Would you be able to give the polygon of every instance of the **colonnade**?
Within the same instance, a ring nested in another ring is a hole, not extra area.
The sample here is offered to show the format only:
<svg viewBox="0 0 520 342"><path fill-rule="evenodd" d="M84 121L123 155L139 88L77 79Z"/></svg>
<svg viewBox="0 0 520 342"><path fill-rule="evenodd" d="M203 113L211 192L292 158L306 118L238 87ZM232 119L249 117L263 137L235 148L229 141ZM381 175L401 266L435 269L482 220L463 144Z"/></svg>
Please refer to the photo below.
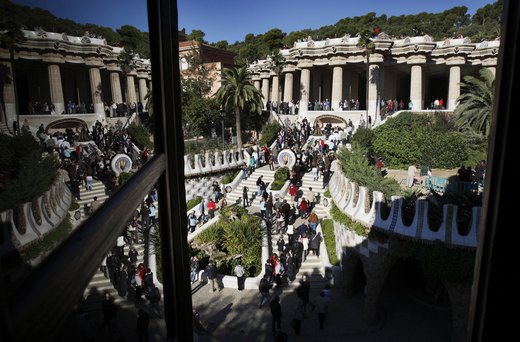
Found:
<svg viewBox="0 0 520 342"><path fill-rule="evenodd" d="M318 69L310 67L302 67L298 70L285 71L280 75L274 75L270 73L262 73L258 76L253 76L254 86L261 91L264 97L264 107L270 101L275 103L294 101L299 101L300 113L306 113L309 101L320 101L331 100L331 110L341 110L338 103L346 99L358 99L364 104L365 100L359 98L359 89L360 75L364 75L361 69L344 68L345 65L331 65L332 73L332 77L330 81L330 72L324 73ZM395 90L388 90L383 96L383 87L392 83L394 75L389 71L387 75L388 80L384 79L386 66L378 63L370 63L369 67L368 88L368 105L369 113L377 114L378 102L382 99L396 98ZM423 110L427 105L425 101L425 65L420 63L403 66L409 69L409 94L401 96L408 107L408 100L412 102L412 110ZM449 76L446 109L453 111L457 104L457 99L460 94L461 70L461 64L445 65ZM493 73L494 67L489 67ZM282 82L284 87L279 87ZM295 84L297 80L300 84ZM296 89L297 93L292 92Z"/></svg>

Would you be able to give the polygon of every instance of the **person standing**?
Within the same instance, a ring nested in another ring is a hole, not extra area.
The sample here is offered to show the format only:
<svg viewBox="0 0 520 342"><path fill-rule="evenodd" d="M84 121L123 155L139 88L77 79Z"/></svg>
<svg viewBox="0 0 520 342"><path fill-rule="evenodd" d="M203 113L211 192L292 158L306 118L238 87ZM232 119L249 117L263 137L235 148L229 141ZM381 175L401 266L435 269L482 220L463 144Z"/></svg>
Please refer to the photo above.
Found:
<svg viewBox="0 0 520 342"><path fill-rule="evenodd" d="M150 318L149 314L144 311L143 309L139 309L138 313L138 317L136 327L136 332L138 336L138 341L140 342L145 341L143 342L147 342L149 341L148 334L148 327L150 319Z"/></svg>
<svg viewBox="0 0 520 342"><path fill-rule="evenodd" d="M239 291L245 290L244 289L244 285L245 279L244 274L245 272L243 267L241 264L240 259L237 263L237 264L234 269L234 271L237 277L237 286Z"/></svg>
<svg viewBox="0 0 520 342"><path fill-rule="evenodd" d="M215 287L217 276L217 270L213 260L210 260L206 268L206 274L209 282L211 286L209 292L215 292ZM217 286L218 288L218 283Z"/></svg>
<svg viewBox="0 0 520 342"><path fill-rule="evenodd" d="M407 185L408 187L412 187L414 183L415 175L416 171L417 173L417 167L416 169L415 165L410 165L407 172Z"/></svg>
<svg viewBox="0 0 520 342"><path fill-rule="evenodd" d="M277 294L271 301L270 304L270 308L272 316L272 330L274 334L276 330L277 329L281 329L281 319L283 315L280 303L280 298Z"/></svg>
<svg viewBox="0 0 520 342"><path fill-rule="evenodd" d="M194 211L193 211L189 214L188 219L189 232L192 233L194 232L196 227L197 221L197 219Z"/></svg>
<svg viewBox="0 0 520 342"><path fill-rule="evenodd" d="M244 186L243 189L243 205L245 209L247 207L251 205L250 204L248 196L249 188L246 186Z"/></svg>
<svg viewBox="0 0 520 342"><path fill-rule="evenodd" d="M15 121L13 121L13 135L19 135L18 123L15 119Z"/></svg>

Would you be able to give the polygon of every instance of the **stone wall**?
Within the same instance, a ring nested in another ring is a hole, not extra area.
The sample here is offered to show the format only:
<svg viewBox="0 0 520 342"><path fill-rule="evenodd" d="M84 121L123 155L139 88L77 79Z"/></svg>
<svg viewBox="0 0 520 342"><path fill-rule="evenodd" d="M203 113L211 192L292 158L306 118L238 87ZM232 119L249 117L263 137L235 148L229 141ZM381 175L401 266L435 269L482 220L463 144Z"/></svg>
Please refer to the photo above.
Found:
<svg viewBox="0 0 520 342"><path fill-rule="evenodd" d="M2 222L2 226L7 227L11 235L11 239L3 241L3 245L0 245L0 249L3 253L12 247L11 243L17 248L22 247L42 238L62 222L68 211L72 200L72 195L65 183L62 177L58 177L50 189L40 196L33 202L28 202L23 204L20 209L10 209L0 213L0 218ZM40 222L34 217L32 205L38 205L41 218ZM18 219L16 223L14 210L18 210Z"/></svg>
<svg viewBox="0 0 520 342"><path fill-rule="evenodd" d="M383 193L374 190L372 204L367 212L365 208L365 202L369 197L368 189L362 186L356 187L343 173L338 161L334 161L332 167L334 173L329 183L329 188L332 198L340 210L356 221L361 223L368 227L374 227L379 230L416 240L421 240L430 242L439 241L451 247L476 248L478 243L477 239L481 213L481 207L473 207L470 227L468 234L462 235L459 231L457 220L457 213L458 207L454 205L444 205L441 227L436 231L430 228L428 221L428 201L420 199L416 201L414 218L412 223L409 227L403 223L402 214L403 198L394 195L391 200L391 211L387 218L383 218L382 211ZM357 197L357 202L353 200Z"/></svg>

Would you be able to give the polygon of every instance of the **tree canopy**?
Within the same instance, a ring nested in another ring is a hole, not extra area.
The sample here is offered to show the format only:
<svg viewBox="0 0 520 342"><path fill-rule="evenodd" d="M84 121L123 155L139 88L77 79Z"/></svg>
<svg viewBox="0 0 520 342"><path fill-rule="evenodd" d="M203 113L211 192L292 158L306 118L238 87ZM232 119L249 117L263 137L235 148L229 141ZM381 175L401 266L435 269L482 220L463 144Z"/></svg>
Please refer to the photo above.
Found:
<svg viewBox="0 0 520 342"><path fill-rule="evenodd" d="M423 12L416 14L393 16L388 17L385 13L378 16L375 12L370 12L362 16L349 17L341 19L334 24L325 26L315 29L308 28L303 30L286 33L275 27L262 34L255 35L251 33L247 34L242 41L226 45L222 41L218 42L220 48L225 48L238 54L236 60L238 64L244 65L262 59L281 48L293 46L296 41L311 37L315 40L322 40L328 38L342 37L346 34L354 36L365 31L372 31L375 27L393 37L402 37L428 34L436 40L442 40L447 38L460 36L469 37L473 42L496 39L500 34L501 16L503 1L498 0L477 10L473 16L467 13L468 8L464 6L457 6L438 13L431 13Z"/></svg>

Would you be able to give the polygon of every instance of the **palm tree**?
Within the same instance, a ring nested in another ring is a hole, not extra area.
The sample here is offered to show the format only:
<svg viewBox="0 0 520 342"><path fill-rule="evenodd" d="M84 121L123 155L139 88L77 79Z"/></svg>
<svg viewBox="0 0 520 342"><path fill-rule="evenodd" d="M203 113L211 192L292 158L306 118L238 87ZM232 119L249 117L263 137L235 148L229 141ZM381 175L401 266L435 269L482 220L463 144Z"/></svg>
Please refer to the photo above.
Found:
<svg viewBox="0 0 520 342"><path fill-rule="evenodd" d="M16 78L14 60L14 53L17 43L24 41L26 39L19 25L15 22L10 19L8 15L6 19L0 23L0 46L8 49L10 54L11 73L10 78L4 78L3 80L4 82L10 79L10 82L5 83L2 85L8 84L12 82L14 89L15 100L14 98L15 111L17 116L17 121L18 127L20 127L19 118L18 99L17 95ZM5 112L6 118L6 125L7 123L7 115Z"/></svg>
<svg viewBox="0 0 520 342"><path fill-rule="evenodd" d="M368 112L369 92L370 72L369 63L370 55L373 51L375 49L375 45L371 38L373 38L374 34L378 32L378 29L374 29L374 31L364 30L360 35L357 45L359 47L364 48L364 53L366 57L366 116L365 121L368 125Z"/></svg>
<svg viewBox="0 0 520 342"><path fill-rule="evenodd" d="M223 68L222 75L221 86L215 95L216 100L219 102L223 109L234 109L235 115L237 138L237 145L240 150L242 148L241 127L241 121L240 114L246 109L252 112L261 113L263 105L262 101L263 97L261 93L251 84L248 70L246 66L243 66L238 68Z"/></svg>
<svg viewBox="0 0 520 342"><path fill-rule="evenodd" d="M472 76L465 76L461 86L462 94L458 97L459 104L454 111L455 121L458 127L462 129L472 129L487 136L489 135L490 125L492 116L494 92L494 74L487 68L480 69L480 78Z"/></svg>

